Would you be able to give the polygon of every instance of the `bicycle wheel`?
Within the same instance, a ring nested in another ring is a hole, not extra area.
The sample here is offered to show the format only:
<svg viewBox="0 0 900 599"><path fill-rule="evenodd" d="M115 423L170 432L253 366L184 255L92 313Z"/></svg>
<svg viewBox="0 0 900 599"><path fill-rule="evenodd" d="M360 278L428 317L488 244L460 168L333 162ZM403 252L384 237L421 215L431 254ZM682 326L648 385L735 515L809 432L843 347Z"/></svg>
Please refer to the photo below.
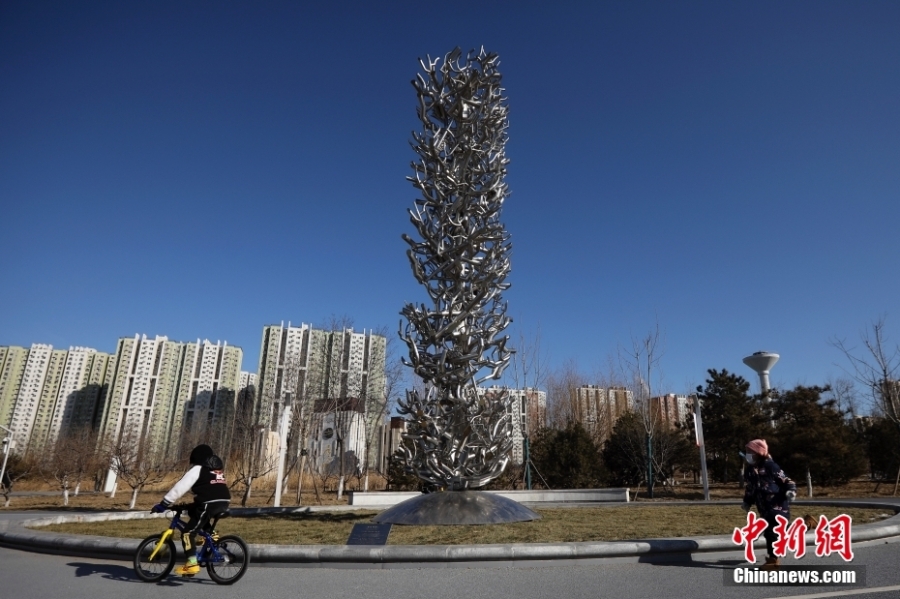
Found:
<svg viewBox="0 0 900 599"><path fill-rule="evenodd" d="M150 557L156 549L161 537L160 533L145 538L140 544L135 554L133 562L135 572L140 579L147 582L158 582L169 574L175 565L176 557L176 552L174 543L170 537L161 545L151 561Z"/></svg>
<svg viewBox="0 0 900 599"><path fill-rule="evenodd" d="M207 570L211 579L219 584L227 585L232 584L243 576L249 564L250 559L248 547L244 540L235 535L228 535L220 538L215 545L216 550L220 556L218 560L211 550L207 557Z"/></svg>

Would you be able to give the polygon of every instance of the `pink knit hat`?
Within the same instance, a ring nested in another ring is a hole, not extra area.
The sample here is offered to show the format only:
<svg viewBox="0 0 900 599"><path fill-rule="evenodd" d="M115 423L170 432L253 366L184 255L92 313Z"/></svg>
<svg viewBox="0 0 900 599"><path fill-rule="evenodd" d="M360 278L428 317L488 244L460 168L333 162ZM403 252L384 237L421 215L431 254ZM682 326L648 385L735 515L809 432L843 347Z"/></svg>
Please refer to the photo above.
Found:
<svg viewBox="0 0 900 599"><path fill-rule="evenodd" d="M763 439L756 439L751 441L746 444L746 449L758 455L763 456L768 456L768 449L767 442Z"/></svg>

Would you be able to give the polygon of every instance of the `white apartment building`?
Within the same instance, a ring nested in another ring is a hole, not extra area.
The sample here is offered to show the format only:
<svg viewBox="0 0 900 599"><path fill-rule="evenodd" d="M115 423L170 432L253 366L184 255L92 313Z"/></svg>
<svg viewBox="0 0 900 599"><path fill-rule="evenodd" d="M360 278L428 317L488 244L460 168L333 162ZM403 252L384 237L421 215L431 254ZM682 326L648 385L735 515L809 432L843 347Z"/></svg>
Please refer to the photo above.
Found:
<svg viewBox="0 0 900 599"><path fill-rule="evenodd" d="M15 347L0 347L0 422L13 430L14 447L18 453L42 452L53 445L63 433L82 427L89 429L95 426L96 407L103 399L103 378L109 355L90 348L72 347L67 350L55 350L49 344L33 344L30 349Z"/></svg>
<svg viewBox="0 0 900 599"><path fill-rule="evenodd" d="M41 446L46 437L61 378L67 352L53 349L51 345L35 343L31 346L23 373L22 380L12 413L9 428L13 431L12 438L18 451L23 452L30 448L33 436Z"/></svg>
<svg viewBox="0 0 900 599"><path fill-rule="evenodd" d="M258 386L258 374L245 371L241 371L240 376L239 393L245 393L255 395L255 392Z"/></svg>
<svg viewBox="0 0 900 599"><path fill-rule="evenodd" d="M530 435L536 432L538 428L544 426L545 421L547 396L545 392L533 388L509 389L497 385L489 387L480 387L478 391L480 395L495 396L504 391L508 392L514 399L512 406L513 438L513 445L510 459L513 464L524 464L524 441L525 435Z"/></svg>
<svg viewBox="0 0 900 599"><path fill-rule="evenodd" d="M221 455L228 455L235 406L240 383L241 349L221 342L214 344L207 340L202 342L198 339L196 343L185 344L182 374L178 386L178 394L170 436L181 439L191 445L195 442L207 442ZM169 454L177 458L177 448L170 443Z"/></svg>
<svg viewBox="0 0 900 599"><path fill-rule="evenodd" d="M0 425L9 429L13 412L22 383L27 362L29 350L23 347L13 346L0 346Z"/></svg>
<svg viewBox="0 0 900 599"><path fill-rule="evenodd" d="M264 327L261 344L258 385L255 400L254 418L258 425L276 431L285 402L290 400L294 426L289 435L292 450L299 451L303 449L300 439L308 440L311 434L304 434L300 427L307 427L318 418L317 414L359 411L371 438L375 439L384 416L385 396L385 364L386 338L368 331L357 332L350 328L336 331L321 330L306 324L295 326L281 324ZM374 447L369 458L371 464L377 457ZM353 406L352 410L344 409L349 401Z"/></svg>
<svg viewBox="0 0 900 599"><path fill-rule="evenodd" d="M66 432L84 428L93 428L96 417L96 408L100 403L103 390L103 382L109 361L111 355L86 347L69 347L45 445L52 445Z"/></svg>
<svg viewBox="0 0 900 599"><path fill-rule="evenodd" d="M85 430L97 431L98 448L106 449L124 439L138 441L157 455L177 456L186 437L214 444L221 453L227 453L240 377L241 349L219 342L179 343L160 337L137 336L120 339L114 356L85 347L70 347L68 351L58 350L47 344L33 344L30 349L0 346L0 423L13 430L13 446L19 453L44 451L70 431Z"/></svg>
<svg viewBox="0 0 900 599"><path fill-rule="evenodd" d="M183 357L183 345L169 340L164 336L149 338L145 335L136 335L132 338L119 338L114 361L109 370L109 389L100 431L102 444L108 447L123 442L148 442L155 453L165 452L168 442L180 367Z"/></svg>
<svg viewBox="0 0 900 599"><path fill-rule="evenodd" d="M183 343L172 341L162 335L150 339L145 335L136 335L132 338L120 338L114 360L108 371L109 391L101 426L101 441L107 444L128 440L141 441L154 454L174 459L180 456L183 444L201 441L219 445L216 449L224 455L228 449L222 445L230 438L230 428L240 377L241 349L227 344L209 342Z"/></svg>

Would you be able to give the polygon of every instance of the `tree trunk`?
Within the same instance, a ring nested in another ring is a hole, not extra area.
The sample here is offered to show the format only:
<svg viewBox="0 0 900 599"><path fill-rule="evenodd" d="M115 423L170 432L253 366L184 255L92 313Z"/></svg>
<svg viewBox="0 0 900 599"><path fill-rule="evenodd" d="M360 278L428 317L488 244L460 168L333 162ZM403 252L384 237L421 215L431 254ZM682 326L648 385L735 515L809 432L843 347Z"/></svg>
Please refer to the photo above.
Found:
<svg viewBox="0 0 900 599"><path fill-rule="evenodd" d="M317 503L321 505L322 501L320 495L316 479L315 475L314 477L313 475L312 480L315 494Z"/></svg>
<svg viewBox="0 0 900 599"><path fill-rule="evenodd" d="M64 487L63 492L63 505L68 507L69 503L69 491L68 487Z"/></svg>
<svg viewBox="0 0 900 599"><path fill-rule="evenodd" d="M139 487L134 487L129 505L129 510L133 510L136 504L137 499L139 491Z"/></svg>
<svg viewBox="0 0 900 599"><path fill-rule="evenodd" d="M296 502L299 507L302 502L302 479L306 461L306 456L301 453L299 466L298 471L298 486L296 498Z"/></svg>
<svg viewBox="0 0 900 599"><path fill-rule="evenodd" d="M247 502L251 496L251 489L253 478L252 476L248 476L245 483L245 490L242 497L241 502L242 507L246 507Z"/></svg>
<svg viewBox="0 0 900 599"><path fill-rule="evenodd" d="M893 496L896 496L898 491L898 486L900 486L900 468L898 468L898 472L897 477L895 481L895 485L893 493Z"/></svg>
<svg viewBox="0 0 900 599"><path fill-rule="evenodd" d="M343 440L341 437L338 441L339 474L340 473L337 492L337 499L340 500L342 499L345 477Z"/></svg>
<svg viewBox="0 0 900 599"><path fill-rule="evenodd" d="M112 498L114 498L116 494L118 486L118 482L117 481L114 485L109 497Z"/></svg>
<svg viewBox="0 0 900 599"><path fill-rule="evenodd" d="M813 497L813 491L810 470L809 472L809 468L807 468L806 475L808 497L811 498Z"/></svg>
<svg viewBox="0 0 900 599"><path fill-rule="evenodd" d="M76 496L80 495L79 494L81 482L82 481L78 481L76 484L74 491L74 495Z"/></svg>

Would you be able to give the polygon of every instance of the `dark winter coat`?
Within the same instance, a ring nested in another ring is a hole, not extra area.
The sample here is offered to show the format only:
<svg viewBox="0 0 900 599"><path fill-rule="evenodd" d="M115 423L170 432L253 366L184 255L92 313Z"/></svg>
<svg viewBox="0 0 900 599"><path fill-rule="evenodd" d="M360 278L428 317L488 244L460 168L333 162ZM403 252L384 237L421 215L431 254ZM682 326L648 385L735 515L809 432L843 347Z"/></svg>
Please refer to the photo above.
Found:
<svg viewBox="0 0 900 599"><path fill-rule="evenodd" d="M194 502L198 504L212 502L228 502L230 498L230 492L223 472L224 464L218 456L213 455L203 460L202 464L195 464L188 471L164 497L164 502L170 505L176 501L189 490L194 494Z"/></svg>
<svg viewBox="0 0 900 599"><path fill-rule="evenodd" d="M790 503L786 496L787 491L796 491L796 485L771 458L767 458L761 465L745 467L744 475L745 485L744 503L748 505L756 505L760 516L768 520L773 520L776 515L781 515L790 520Z"/></svg>

